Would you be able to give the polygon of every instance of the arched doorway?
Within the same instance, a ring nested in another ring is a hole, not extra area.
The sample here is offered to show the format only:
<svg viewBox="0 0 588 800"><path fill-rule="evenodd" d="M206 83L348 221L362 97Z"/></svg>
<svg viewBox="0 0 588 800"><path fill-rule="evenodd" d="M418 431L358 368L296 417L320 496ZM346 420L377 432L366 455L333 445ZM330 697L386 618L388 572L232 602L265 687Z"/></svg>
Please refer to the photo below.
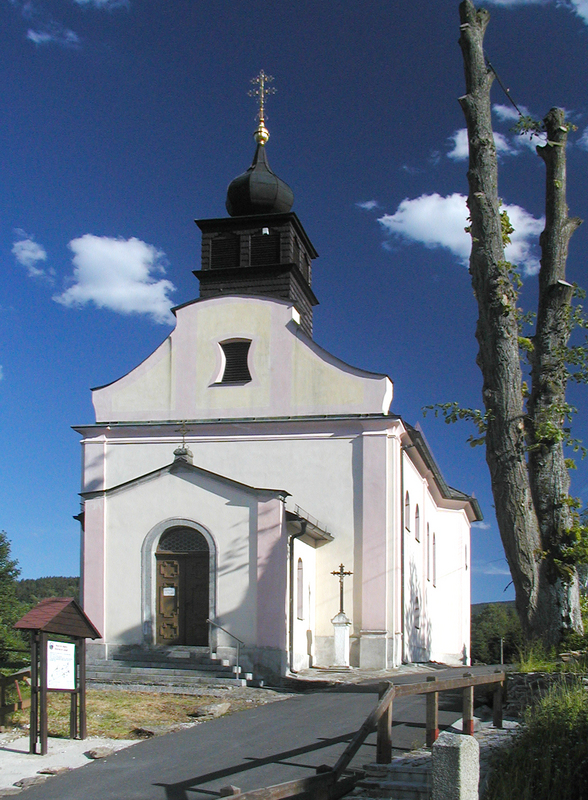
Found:
<svg viewBox="0 0 588 800"><path fill-rule="evenodd" d="M156 645L208 646L208 627L210 588L210 553L207 541L203 534L191 527L177 526L168 529L161 535L155 556L156 560Z"/></svg>

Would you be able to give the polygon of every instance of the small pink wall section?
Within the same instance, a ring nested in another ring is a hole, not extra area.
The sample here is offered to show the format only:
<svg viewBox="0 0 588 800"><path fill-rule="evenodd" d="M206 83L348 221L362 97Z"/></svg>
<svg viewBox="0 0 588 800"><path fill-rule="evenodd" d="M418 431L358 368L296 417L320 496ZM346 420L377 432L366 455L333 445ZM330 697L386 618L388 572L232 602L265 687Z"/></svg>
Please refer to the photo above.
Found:
<svg viewBox="0 0 588 800"><path fill-rule="evenodd" d="M279 498L273 498L267 501L258 501L257 578L257 645L263 647L286 649L287 609L287 538L284 515L284 504Z"/></svg>
<svg viewBox="0 0 588 800"><path fill-rule="evenodd" d="M102 635L103 639L107 637L105 626L105 521L104 517L105 505L105 497L97 497L86 501L84 514L83 575L83 597L82 602L84 611Z"/></svg>
<svg viewBox="0 0 588 800"><path fill-rule="evenodd" d="M385 434L372 435L364 434L362 438L363 447L362 552L362 613L361 628L365 631L385 631L387 627L387 549L386 545L387 533L386 509L387 505L387 439Z"/></svg>

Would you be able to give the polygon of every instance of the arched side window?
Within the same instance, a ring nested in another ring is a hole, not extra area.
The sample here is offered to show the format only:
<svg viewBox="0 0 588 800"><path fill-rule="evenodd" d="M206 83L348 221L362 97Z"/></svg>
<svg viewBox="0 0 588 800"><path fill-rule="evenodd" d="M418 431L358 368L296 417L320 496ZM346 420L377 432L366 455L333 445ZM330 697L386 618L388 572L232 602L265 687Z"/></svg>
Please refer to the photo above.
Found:
<svg viewBox="0 0 588 800"><path fill-rule="evenodd" d="M420 513L418 503L415 510L415 537L416 541L420 542Z"/></svg>
<svg viewBox="0 0 588 800"><path fill-rule="evenodd" d="M304 619L304 585L303 562L299 557L297 565L297 617L300 621Z"/></svg>
<svg viewBox="0 0 588 800"><path fill-rule="evenodd" d="M432 580L431 579L431 552L430 529L429 525L427 522L426 531L426 576L428 581Z"/></svg>
<svg viewBox="0 0 588 800"><path fill-rule="evenodd" d="M228 383L245 383L252 380L250 371L248 365L248 355L251 344L251 340L232 340L219 343L221 350L223 363L217 383L227 384Z"/></svg>
<svg viewBox="0 0 588 800"><path fill-rule="evenodd" d="M414 601L414 622L415 628L419 629L421 623L420 604L418 595L416 595Z"/></svg>
<svg viewBox="0 0 588 800"><path fill-rule="evenodd" d="M437 563L436 540L436 535L434 531L433 535L432 546L432 578L433 584L436 588L437 582Z"/></svg>
<svg viewBox="0 0 588 800"><path fill-rule="evenodd" d="M411 520L410 509L410 498L408 490L405 495L405 503L404 514L405 530L410 531Z"/></svg>

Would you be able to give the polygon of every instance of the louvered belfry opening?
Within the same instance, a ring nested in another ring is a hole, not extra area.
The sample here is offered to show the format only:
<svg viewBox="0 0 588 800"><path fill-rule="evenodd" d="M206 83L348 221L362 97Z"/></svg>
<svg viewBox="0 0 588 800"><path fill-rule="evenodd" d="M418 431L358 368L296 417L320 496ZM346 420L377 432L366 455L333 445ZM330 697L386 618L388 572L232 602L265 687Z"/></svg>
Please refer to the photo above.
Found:
<svg viewBox="0 0 588 800"><path fill-rule="evenodd" d="M255 234L251 236L251 249L250 262L252 267L261 266L268 266L275 265L280 263L280 234L276 233L262 234Z"/></svg>
<svg viewBox="0 0 588 800"><path fill-rule="evenodd" d="M200 297L204 299L221 295L254 295L272 297L292 302L301 316L300 328L308 335L312 336L312 308L319 303L311 289L310 263L318 255L294 212L202 220L196 220L202 232L202 260L201 269L194 272L200 282Z"/></svg>
<svg viewBox="0 0 588 800"><path fill-rule="evenodd" d="M211 242L211 265L212 269L236 268L240 266L240 241L239 236L230 233L222 237L216 237Z"/></svg>
<svg viewBox="0 0 588 800"><path fill-rule="evenodd" d="M248 355L251 343L248 339L239 341L225 342L220 344L225 357L225 365L220 383L242 383L251 381L251 375L248 366Z"/></svg>

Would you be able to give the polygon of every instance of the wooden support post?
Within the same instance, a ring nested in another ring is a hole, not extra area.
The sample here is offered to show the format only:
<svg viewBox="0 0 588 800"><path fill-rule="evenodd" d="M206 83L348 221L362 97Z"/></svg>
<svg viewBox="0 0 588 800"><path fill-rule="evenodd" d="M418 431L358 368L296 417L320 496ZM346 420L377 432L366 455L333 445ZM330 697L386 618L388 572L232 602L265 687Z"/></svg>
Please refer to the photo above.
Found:
<svg viewBox="0 0 588 800"><path fill-rule="evenodd" d="M4 732L4 714L2 710L6 704L6 699L5 680L4 676L0 676L0 732Z"/></svg>
<svg viewBox="0 0 588 800"><path fill-rule="evenodd" d="M503 727L503 699L504 683L501 682L495 686L493 696L493 726L500 729Z"/></svg>
<svg viewBox="0 0 588 800"><path fill-rule="evenodd" d="M39 636L39 632L31 631L31 695L30 718L29 751L30 754L35 754L39 730Z"/></svg>
<svg viewBox="0 0 588 800"><path fill-rule="evenodd" d="M376 763L381 764L387 764L391 763L392 757L392 746L391 735L393 708L393 699L391 699L386 709L377 722L377 740ZM380 700L393 684L386 682L380 685L379 696Z"/></svg>
<svg viewBox="0 0 588 800"><path fill-rule="evenodd" d="M78 659L78 678L79 700L79 737L83 740L87 738L86 696L86 642L84 638L80 638L76 648L76 652Z"/></svg>
<svg viewBox="0 0 588 800"><path fill-rule="evenodd" d="M438 692L431 692L426 695L426 746L431 747L439 736L438 709ZM435 676L428 676L426 682L433 682L437 680Z"/></svg>
<svg viewBox="0 0 588 800"><path fill-rule="evenodd" d="M40 739L40 755L46 755L48 750L48 707L47 676L47 634L43 632L39 633L40 667L40 686L39 697L40 723L39 727Z"/></svg>
<svg viewBox="0 0 588 800"><path fill-rule="evenodd" d="M469 735L473 735L474 731L473 713L474 705L474 686L472 685L463 688L463 716L462 733ZM472 673L464 673L464 677L472 677Z"/></svg>

